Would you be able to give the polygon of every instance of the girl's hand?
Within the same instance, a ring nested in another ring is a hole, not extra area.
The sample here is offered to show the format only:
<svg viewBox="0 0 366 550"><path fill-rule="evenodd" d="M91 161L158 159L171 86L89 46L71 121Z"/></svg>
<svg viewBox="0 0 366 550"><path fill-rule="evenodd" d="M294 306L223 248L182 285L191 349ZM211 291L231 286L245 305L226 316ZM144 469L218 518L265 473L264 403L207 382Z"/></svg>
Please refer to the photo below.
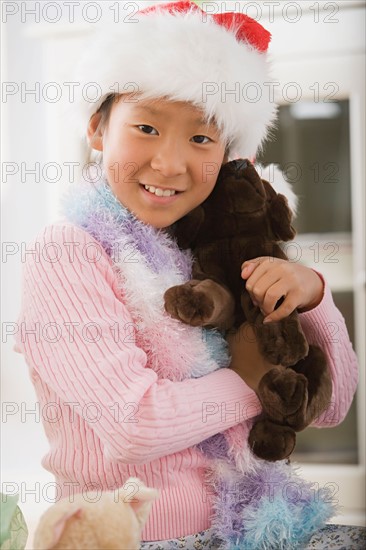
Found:
<svg viewBox="0 0 366 550"><path fill-rule="evenodd" d="M246 287L252 299L253 303L259 307L265 317L264 322L278 321L288 316L296 309L307 311L317 306L322 299L324 288L322 279L315 271L300 264L277 258L265 256L256 258L243 263L241 275L246 281ZM285 297L282 303L275 311L276 304L281 297Z"/></svg>

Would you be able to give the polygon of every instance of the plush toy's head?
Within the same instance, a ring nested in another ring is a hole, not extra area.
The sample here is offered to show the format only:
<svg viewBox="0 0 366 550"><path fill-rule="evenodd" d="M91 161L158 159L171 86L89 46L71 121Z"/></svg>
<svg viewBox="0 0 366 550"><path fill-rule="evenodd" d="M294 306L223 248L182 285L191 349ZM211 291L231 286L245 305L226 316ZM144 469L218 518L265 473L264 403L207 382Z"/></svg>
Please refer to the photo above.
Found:
<svg viewBox="0 0 366 550"><path fill-rule="evenodd" d="M292 218L292 213L288 206L287 200L285 196L276 192L268 182L262 179L250 161L239 159L226 164L221 168L216 185L209 198L177 223L176 232L178 243L182 248L190 248L218 240L241 236L249 238L259 235L264 238L274 242L291 240L295 235L295 231L291 224Z"/></svg>
<svg viewBox="0 0 366 550"><path fill-rule="evenodd" d="M133 550L139 550L140 544L141 532L148 517L153 500L158 497L158 491L147 487L138 478L130 478L123 487L112 492L92 492L74 495L72 499L64 498L49 508L41 518L34 537L34 550L88 550L92 549L115 550L126 548Z"/></svg>

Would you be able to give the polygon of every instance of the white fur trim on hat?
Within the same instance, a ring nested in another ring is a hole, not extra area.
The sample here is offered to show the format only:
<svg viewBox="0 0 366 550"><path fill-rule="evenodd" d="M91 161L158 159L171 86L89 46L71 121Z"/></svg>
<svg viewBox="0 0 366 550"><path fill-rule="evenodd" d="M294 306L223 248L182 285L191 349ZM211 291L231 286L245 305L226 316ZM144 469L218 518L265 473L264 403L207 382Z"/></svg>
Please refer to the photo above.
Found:
<svg viewBox="0 0 366 550"><path fill-rule="evenodd" d="M141 98L155 98L164 97L171 100L189 102L203 109L208 118L214 117L224 140L230 144L230 150L236 157L254 158L276 116L276 106L270 99L269 84L272 80L270 76L267 54L258 50L248 42L238 40L234 32L218 24L211 18L202 16L201 12L173 13L156 11L145 14L138 12L133 18L138 20L103 26L91 38L88 44L87 53L76 68L76 79L85 91L90 83L96 83L99 93L96 101L88 101L84 93L74 105L81 131L84 136L88 122L107 96L113 92L126 93L135 91L142 92Z"/></svg>

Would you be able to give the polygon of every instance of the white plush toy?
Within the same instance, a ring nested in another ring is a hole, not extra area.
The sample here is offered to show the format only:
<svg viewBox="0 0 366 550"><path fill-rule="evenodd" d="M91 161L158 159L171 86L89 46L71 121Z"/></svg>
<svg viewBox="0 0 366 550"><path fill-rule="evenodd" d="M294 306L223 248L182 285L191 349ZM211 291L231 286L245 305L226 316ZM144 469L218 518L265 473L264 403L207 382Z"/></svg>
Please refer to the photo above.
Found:
<svg viewBox="0 0 366 550"><path fill-rule="evenodd" d="M66 498L59 501L49 508L42 516L35 532L33 548L39 550L118 550L124 549L133 550L139 550L141 533L151 509L152 503L158 496L158 491L145 486L143 482L136 478L131 477L126 482L123 487L112 492L88 492L86 496L81 493L74 495L72 499Z"/></svg>

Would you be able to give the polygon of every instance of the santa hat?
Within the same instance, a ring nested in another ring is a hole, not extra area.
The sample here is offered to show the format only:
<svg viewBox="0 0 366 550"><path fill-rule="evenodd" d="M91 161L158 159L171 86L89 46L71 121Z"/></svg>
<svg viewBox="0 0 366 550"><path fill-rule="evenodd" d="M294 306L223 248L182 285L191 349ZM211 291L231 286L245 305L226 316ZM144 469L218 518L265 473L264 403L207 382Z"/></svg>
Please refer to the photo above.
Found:
<svg viewBox="0 0 366 550"><path fill-rule="evenodd" d="M114 92L120 93L139 92L142 99L163 97L175 101L189 102L202 109L209 120L214 119L222 134L223 139L229 143L229 157L253 158L266 137L276 115L276 107L269 94L271 80L267 52L270 35L258 22L241 13L210 14L203 11L193 2L188 0L155 5L134 14L117 24L101 26L89 42L87 52L76 69L77 80L83 87L83 94L75 110L80 116L79 122L84 136L90 118L98 109L108 95ZM95 99L87 96L90 87L98 92Z"/></svg>

